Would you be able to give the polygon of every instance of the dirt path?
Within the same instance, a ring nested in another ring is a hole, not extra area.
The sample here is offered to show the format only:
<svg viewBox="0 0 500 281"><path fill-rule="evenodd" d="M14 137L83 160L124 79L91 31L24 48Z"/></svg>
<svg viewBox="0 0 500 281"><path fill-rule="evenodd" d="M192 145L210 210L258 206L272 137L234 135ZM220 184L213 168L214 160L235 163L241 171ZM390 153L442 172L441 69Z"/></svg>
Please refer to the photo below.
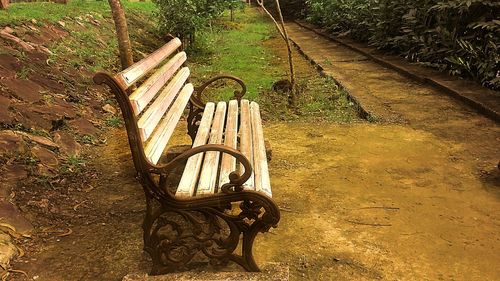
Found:
<svg viewBox="0 0 500 281"><path fill-rule="evenodd" d="M421 84L402 76L396 72L383 67L358 53L318 35L312 31L303 28L291 22L288 27L291 38L297 43L306 55L324 68L324 72L342 83L349 91L355 95L364 108L378 120L385 122L405 124L410 127L417 129L424 130L449 141L456 141L464 145L464 152L478 158L478 166L486 171L500 160L499 141L499 126L492 121L477 114L463 104L430 87ZM481 145L481 150L475 147Z"/></svg>
<svg viewBox="0 0 500 281"><path fill-rule="evenodd" d="M270 169L275 199L282 209L282 219L279 228L257 238L255 252L259 263L280 262L290 265L292 280L499 280L500 210L500 175L496 165L500 157L500 130L499 126L430 88L420 85L368 61L352 62L354 53L344 52L332 45L328 51L316 50L332 62L332 74L343 76L342 82L367 94L366 102L381 122L345 124L328 123L272 122L265 123L265 132L273 147L273 158ZM92 163L100 175L87 195L88 201L78 209L71 235L61 237L46 235L43 245L17 261L15 268L28 272L30 280L117 280L126 274L148 266L147 258L140 251L142 245L140 225L144 203L140 186L136 183L125 134L122 129L110 131L107 144L96 149ZM176 142L185 143L185 138Z"/></svg>

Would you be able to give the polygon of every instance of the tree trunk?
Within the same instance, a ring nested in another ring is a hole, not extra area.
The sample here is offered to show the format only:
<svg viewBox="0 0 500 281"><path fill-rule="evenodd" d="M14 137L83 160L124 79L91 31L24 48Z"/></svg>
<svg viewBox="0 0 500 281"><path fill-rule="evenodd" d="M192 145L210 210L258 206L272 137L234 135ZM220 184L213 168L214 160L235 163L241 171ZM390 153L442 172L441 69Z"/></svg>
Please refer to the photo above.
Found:
<svg viewBox="0 0 500 281"><path fill-rule="evenodd" d="M292 51L289 38L287 32L282 14L280 5L279 0L275 0L275 3L280 23L274 17L267 9L264 4L264 0L257 0L257 3L261 8L271 19L274 23L278 31L282 38L285 42L287 50L290 73L290 82L291 88L288 97L288 102L290 106L295 106L296 96L297 92L294 67Z"/></svg>
<svg viewBox="0 0 500 281"><path fill-rule="evenodd" d="M133 64L133 58L131 44L129 36L127 24L124 10L120 0L108 0L109 4L111 8L113 18L115 25L118 43L121 63L123 69L127 68Z"/></svg>
<svg viewBox="0 0 500 281"><path fill-rule="evenodd" d="M3 9L7 9L7 8L9 4L9 0L0 0L0 10Z"/></svg>

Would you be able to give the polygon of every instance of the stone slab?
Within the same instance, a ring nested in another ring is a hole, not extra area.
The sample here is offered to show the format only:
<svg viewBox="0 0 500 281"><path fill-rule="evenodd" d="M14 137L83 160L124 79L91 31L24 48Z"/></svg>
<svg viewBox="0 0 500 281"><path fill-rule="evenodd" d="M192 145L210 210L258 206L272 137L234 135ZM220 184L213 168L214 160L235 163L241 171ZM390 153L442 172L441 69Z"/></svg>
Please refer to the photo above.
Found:
<svg viewBox="0 0 500 281"><path fill-rule="evenodd" d="M134 273L126 275L121 281L189 281L193 280L200 281L230 281L234 280L245 281L259 281L263 280L268 281L285 281L289 280L289 267L285 265L277 263L269 263L262 268L262 272L207 272L203 271L195 272L190 272L174 273L156 276L150 276L144 273Z"/></svg>
<svg viewBox="0 0 500 281"><path fill-rule="evenodd" d="M20 212L15 206L8 202L2 200L0 203L0 227L10 232L11 231L18 235L29 236L33 230L33 226Z"/></svg>

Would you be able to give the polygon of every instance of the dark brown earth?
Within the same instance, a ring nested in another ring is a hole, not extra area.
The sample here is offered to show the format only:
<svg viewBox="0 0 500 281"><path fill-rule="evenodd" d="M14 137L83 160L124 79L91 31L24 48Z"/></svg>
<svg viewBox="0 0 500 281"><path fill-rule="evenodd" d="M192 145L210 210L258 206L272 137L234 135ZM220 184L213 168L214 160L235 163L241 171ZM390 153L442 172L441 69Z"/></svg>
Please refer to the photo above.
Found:
<svg viewBox="0 0 500 281"><path fill-rule="evenodd" d="M497 124L433 89L414 82L372 63L363 61L366 65L359 66L352 62L335 64L333 74L340 73L356 88L369 90L379 101L372 114L380 117L378 122L358 122L342 124L330 122L265 122L265 134L273 146L273 159L270 164L274 198L282 210L282 218L279 228L257 238L255 252L259 263L282 262L290 266L291 280L500 280L498 248L500 244L500 174L496 166L499 159L500 128ZM140 225L144 208L142 190L136 182L124 129L113 129L89 143L81 142L89 158L85 164L65 165L66 176L47 181L23 182L17 186L15 201L35 225L35 232L31 238L19 238L25 252L12 266L27 273L28 278L18 273L12 273L16 280L118 280L129 272L142 271L150 265L147 257L141 253L141 236ZM301 80L316 74L313 68L296 57ZM285 62L279 39L275 38L265 44L270 49ZM335 48L334 54L348 60L352 54ZM180 129L174 143L188 143Z"/></svg>

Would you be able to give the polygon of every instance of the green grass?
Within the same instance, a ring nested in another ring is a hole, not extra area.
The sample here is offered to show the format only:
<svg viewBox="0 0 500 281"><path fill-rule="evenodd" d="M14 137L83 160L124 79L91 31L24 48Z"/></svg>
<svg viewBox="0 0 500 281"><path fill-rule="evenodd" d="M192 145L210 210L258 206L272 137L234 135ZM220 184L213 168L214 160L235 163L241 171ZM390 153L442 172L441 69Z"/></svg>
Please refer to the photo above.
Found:
<svg viewBox="0 0 500 281"><path fill-rule="evenodd" d="M283 78L283 70L272 64L273 57L271 53L262 46L262 42L274 35L274 26L265 21L259 14L248 11L247 12L237 11L235 16L236 20L229 29L218 26L198 37L201 41L201 48L208 48L212 50L212 53L200 49L200 47L195 46L188 51L190 58L194 76L200 81L206 80L211 77L220 74L229 74L240 77L243 79L248 87L245 97L252 100L256 99L263 89L270 89L273 83L278 80ZM216 98L228 99L233 95L233 91L238 88L223 87L217 91ZM192 63L193 59L196 63Z"/></svg>
<svg viewBox="0 0 500 281"><path fill-rule="evenodd" d="M34 19L40 21L56 22L65 18L66 17L75 17L90 13L107 14L111 12L107 1L95 1L75 0L73 1L69 1L67 5L46 2L40 3L35 2L25 3L12 3L7 10L0 10L0 26L16 24ZM151 2L133 2L123 1L123 4L127 10L139 10L147 12L153 12L157 7Z"/></svg>
<svg viewBox="0 0 500 281"><path fill-rule="evenodd" d="M121 127L122 123L122 119L119 117L114 116L106 119L106 126L116 128Z"/></svg>
<svg viewBox="0 0 500 281"><path fill-rule="evenodd" d="M348 96L329 78L321 77L313 67L297 53L294 54L298 93L296 100L296 107L288 107L287 93L278 93L272 90L272 85L276 82L283 79L289 79L288 74L289 70L286 55L282 50L273 48L285 48L275 29L273 23L255 9L247 9L236 13L236 22L230 22L226 14L214 25L213 29L197 37L198 43L188 49L192 74L198 84L211 77L224 73L235 75L243 79L248 88L245 98L252 100L258 100L264 119L286 120L350 122L357 119L357 114L353 103L348 100ZM206 100L228 99L232 97L236 85L231 85L219 83L208 93ZM273 40L266 43L268 39Z"/></svg>

